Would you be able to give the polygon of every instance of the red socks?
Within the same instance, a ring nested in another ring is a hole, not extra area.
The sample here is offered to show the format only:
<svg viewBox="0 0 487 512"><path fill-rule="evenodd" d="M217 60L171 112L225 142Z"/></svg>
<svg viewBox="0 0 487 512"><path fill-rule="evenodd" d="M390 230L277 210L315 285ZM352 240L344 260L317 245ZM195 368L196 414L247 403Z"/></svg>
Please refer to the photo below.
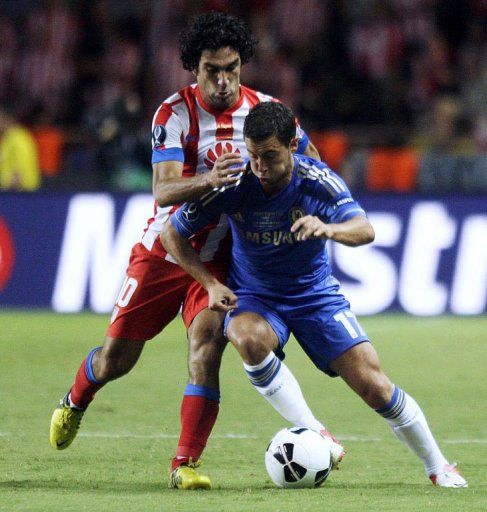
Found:
<svg viewBox="0 0 487 512"><path fill-rule="evenodd" d="M198 460L205 447L217 417L219 410L218 391L200 386L191 386L204 391L206 395L212 394L211 399L207 396L197 395L184 395L181 407L181 417L182 429L176 454L172 461L172 469L176 468L183 463L188 463L190 458L194 461Z"/></svg>
<svg viewBox="0 0 487 512"><path fill-rule="evenodd" d="M196 462L201 456L216 420L219 410L219 390L196 385L187 384L181 407L181 420L182 428L176 453L172 461L172 469L176 468L183 463L187 463L191 460ZM87 358L83 361L76 375L74 384L70 392L70 399L72 404L82 409L86 409L93 399L96 392L103 387L104 383L98 382L93 374L92 361L94 354L102 347L97 347L91 351Z"/></svg>
<svg viewBox="0 0 487 512"><path fill-rule="evenodd" d="M70 401L76 406L81 409L86 409L93 399L96 392L104 386L104 384L97 381L93 373L92 366L92 361L94 354L102 347L97 347L92 350L88 356L81 364L76 375L74 384L70 392Z"/></svg>

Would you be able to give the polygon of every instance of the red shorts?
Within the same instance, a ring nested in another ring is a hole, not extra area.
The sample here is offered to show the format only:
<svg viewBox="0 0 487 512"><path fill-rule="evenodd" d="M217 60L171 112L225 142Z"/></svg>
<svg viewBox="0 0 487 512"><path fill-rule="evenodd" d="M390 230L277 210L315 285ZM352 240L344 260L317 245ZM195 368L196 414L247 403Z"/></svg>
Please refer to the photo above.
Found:
<svg viewBox="0 0 487 512"><path fill-rule="evenodd" d="M126 278L123 284L113 311L110 324L107 331L107 335L114 338L138 341L145 341L151 339L163 330L177 315L182 305L182 317L187 329L199 312L208 307L208 296L206 290L188 274L177 265L152 254L142 244L136 244L132 250ZM204 264L218 280L226 283L227 269L211 263Z"/></svg>

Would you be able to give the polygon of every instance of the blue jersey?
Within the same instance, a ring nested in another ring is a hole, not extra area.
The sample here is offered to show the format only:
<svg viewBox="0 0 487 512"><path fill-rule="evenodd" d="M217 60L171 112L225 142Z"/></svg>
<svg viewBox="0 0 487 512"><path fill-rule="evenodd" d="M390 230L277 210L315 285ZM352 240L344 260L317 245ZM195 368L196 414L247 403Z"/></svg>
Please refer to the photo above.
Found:
<svg viewBox="0 0 487 512"><path fill-rule="evenodd" d="M324 223L339 223L358 215L365 216L365 212L353 198L344 181L323 163L302 155L295 155L291 181L282 191L271 197L266 196L258 179L248 168L237 185L222 191L212 191L194 203L185 203L170 219L176 230L187 239L224 212L228 215L232 233L232 258L228 285L235 293L254 294L265 297L302 298L309 300L310 295L321 292L330 285L331 268L324 240L298 241L290 229L297 219L306 215L318 216Z"/></svg>

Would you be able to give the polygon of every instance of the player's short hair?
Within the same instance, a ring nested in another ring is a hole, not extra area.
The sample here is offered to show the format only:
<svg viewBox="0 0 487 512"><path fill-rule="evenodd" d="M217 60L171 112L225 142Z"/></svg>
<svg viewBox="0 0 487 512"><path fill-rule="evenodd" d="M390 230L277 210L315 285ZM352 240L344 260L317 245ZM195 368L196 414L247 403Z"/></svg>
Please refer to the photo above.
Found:
<svg viewBox="0 0 487 512"><path fill-rule="evenodd" d="M242 64L248 62L253 55L256 42L253 39L250 30L243 21L233 16L221 12L213 11L208 13L204 13L194 18L189 27L181 32L179 40L180 44L180 56L184 69L192 71L198 68L201 56L204 50L216 51L221 48L226 47L230 47L239 53Z"/></svg>
<svg viewBox="0 0 487 512"><path fill-rule="evenodd" d="M292 139L296 137L296 127L295 118L291 109L281 103L273 101L262 102L253 107L249 112L244 122L243 132L245 137L257 142L261 142L275 135L280 142L287 147L290 143Z"/></svg>

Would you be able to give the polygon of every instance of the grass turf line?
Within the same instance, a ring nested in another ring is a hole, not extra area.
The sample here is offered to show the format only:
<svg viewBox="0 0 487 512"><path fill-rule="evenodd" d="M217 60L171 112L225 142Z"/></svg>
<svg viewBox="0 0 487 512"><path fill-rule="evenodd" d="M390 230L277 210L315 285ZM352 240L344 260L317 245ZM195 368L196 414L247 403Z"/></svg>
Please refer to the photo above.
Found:
<svg viewBox="0 0 487 512"><path fill-rule="evenodd" d="M286 363L293 369L314 412L336 434L370 441L346 441L347 455L340 471L333 473L321 490L275 490L266 473L262 456L268 441L285 423L249 385L235 350L228 346L222 367L222 403L220 416L204 456L204 469L211 477L215 488L209 492L183 492L166 490L167 469L179 429L179 403L186 381L186 342L181 320L174 321L165 332L148 345L132 373L102 390L83 419L81 431L135 435L131 438L79 436L68 450L56 453L48 444L49 419L56 402L68 388L83 357L102 340L108 317L88 314L59 316L51 313L0 313L0 384L1 396L0 437L0 510L118 510L279 511L337 509L341 511L485 510L487 491L485 473L487 452L486 437L485 379L487 318L483 317L467 318L444 317L428 319L386 315L361 319L381 356L383 367L393 380L416 398L424 410L446 456L460 466L470 485L469 489L453 490L435 488L429 484L418 461L395 439L381 418L370 411L339 379L330 379L314 369L294 340L288 343ZM250 438L227 438L229 433L245 435ZM465 442L449 444L457 439Z"/></svg>

